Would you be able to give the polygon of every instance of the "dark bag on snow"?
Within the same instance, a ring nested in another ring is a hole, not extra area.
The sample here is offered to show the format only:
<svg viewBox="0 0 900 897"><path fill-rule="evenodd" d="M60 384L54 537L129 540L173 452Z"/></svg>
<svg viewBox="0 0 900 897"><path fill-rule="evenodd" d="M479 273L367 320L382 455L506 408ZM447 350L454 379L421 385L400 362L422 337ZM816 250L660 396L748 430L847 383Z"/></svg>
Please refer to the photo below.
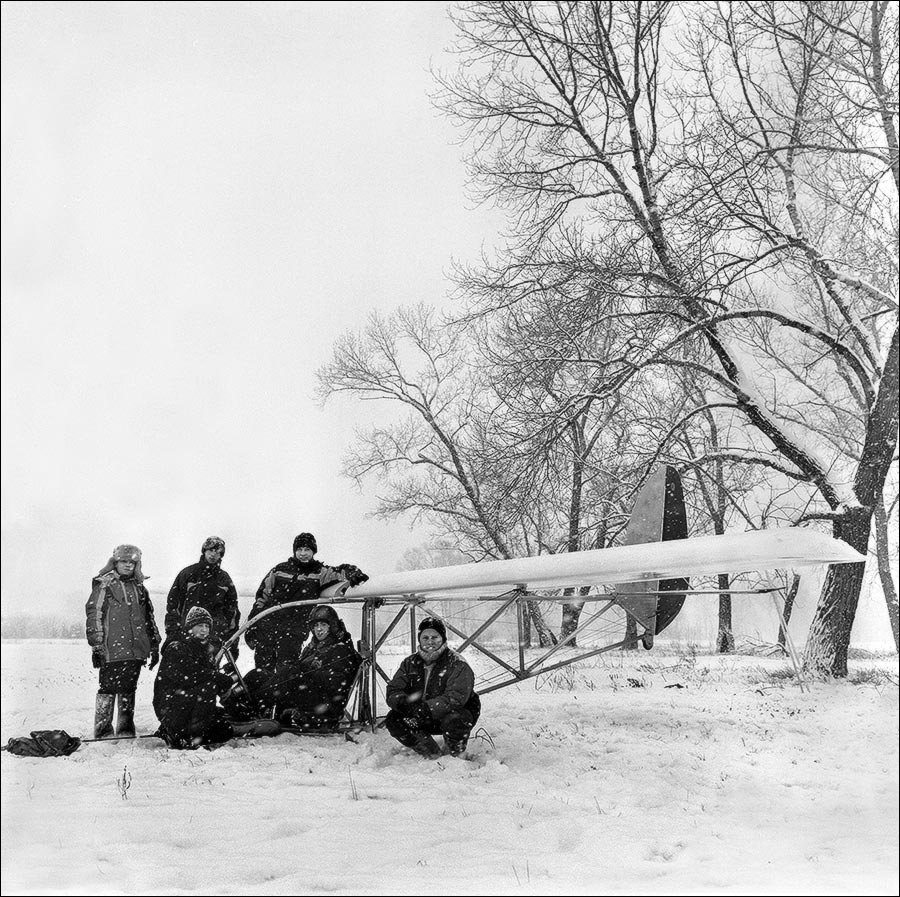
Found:
<svg viewBox="0 0 900 897"><path fill-rule="evenodd" d="M78 749L81 744L81 740L71 736L63 730L40 730L31 732L30 737L14 737L9 739L6 749L9 753L19 756L30 757L43 757L66 756Z"/></svg>

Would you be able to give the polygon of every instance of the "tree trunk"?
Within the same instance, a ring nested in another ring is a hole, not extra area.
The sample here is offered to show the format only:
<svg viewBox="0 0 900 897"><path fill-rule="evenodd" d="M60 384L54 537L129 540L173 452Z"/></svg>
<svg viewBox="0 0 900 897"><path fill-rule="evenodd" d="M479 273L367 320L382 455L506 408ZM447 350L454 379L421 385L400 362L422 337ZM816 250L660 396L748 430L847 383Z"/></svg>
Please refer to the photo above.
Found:
<svg viewBox="0 0 900 897"><path fill-rule="evenodd" d="M578 626L580 617L584 606L583 602L574 601L563 604L562 608L561 639L565 639L568 635L576 630ZM568 643L570 647L577 647L577 637L570 640ZM567 595L573 595L575 592L574 588L569 588L563 592Z"/></svg>
<svg viewBox="0 0 900 897"><path fill-rule="evenodd" d="M875 401L870 409L864 443L853 487L860 506L850 508L835 521L833 535L866 556L875 506L882 501L883 489L897 443L898 419L900 415L900 328L896 328L893 334ZM804 659L804 665L811 673L841 677L847 676L847 657L852 626L863 581L865 563L830 566L810 629Z"/></svg>
<svg viewBox="0 0 900 897"><path fill-rule="evenodd" d="M900 651L900 635L898 635L898 597L891 567L888 516L884 506L884 502L880 498L875 507L875 520L876 552L879 575L886 604L896 651Z"/></svg>
<svg viewBox="0 0 900 897"><path fill-rule="evenodd" d="M577 600L563 604L561 633L560 640L564 639L578 627L585 602ZM582 596L589 594L591 587L579 587L578 594ZM569 588L563 591L565 595L571 595L575 594L575 588ZM577 637L570 640L568 643L570 647L577 647Z"/></svg>
<svg viewBox="0 0 900 897"><path fill-rule="evenodd" d="M861 590L865 567L864 563L830 565L809 632L804 657L804 669L815 675L846 677L848 673L847 663L851 631ZM866 554L872 515L871 509L854 508L834 524L834 536L846 542L862 554Z"/></svg>
<svg viewBox="0 0 900 897"><path fill-rule="evenodd" d="M526 605L526 618L530 617L530 620L538 634L539 642L539 647L551 647L557 644L557 639L545 621L538 602L534 601L529 601Z"/></svg>
<svg viewBox="0 0 900 897"><path fill-rule="evenodd" d="M795 600L798 592L801 579L799 574L794 573L792 580L791 585L786 595L783 611L784 623L783 627L779 621L779 632L777 641L779 646L784 650L786 646L787 633L785 627L789 625Z"/></svg>
<svg viewBox="0 0 900 897"><path fill-rule="evenodd" d="M630 614L626 614L626 619L625 638L627 641L624 646L624 650L638 650L638 643L637 622Z"/></svg>
<svg viewBox="0 0 900 897"><path fill-rule="evenodd" d="M731 595L724 592L731 587L729 574L718 574L718 587L722 593L719 597L718 622L718 629L716 643L716 653L733 653L735 648L732 620L732 604Z"/></svg>
<svg viewBox="0 0 900 897"><path fill-rule="evenodd" d="M523 647L528 648L532 647L532 631L530 607L530 602L522 604L521 619L521 624L522 628L520 637Z"/></svg>
<svg viewBox="0 0 900 897"><path fill-rule="evenodd" d="M584 438L583 429L584 419L573 421L571 427L573 442L573 460L568 525L567 552L576 552L580 550L581 507L583 488L584 466ZM564 639L577 628L578 622L584 603L574 602L563 605L560 632L560 638ZM575 595L575 588L564 589L564 595ZM576 647L577 637L568 642L571 647Z"/></svg>

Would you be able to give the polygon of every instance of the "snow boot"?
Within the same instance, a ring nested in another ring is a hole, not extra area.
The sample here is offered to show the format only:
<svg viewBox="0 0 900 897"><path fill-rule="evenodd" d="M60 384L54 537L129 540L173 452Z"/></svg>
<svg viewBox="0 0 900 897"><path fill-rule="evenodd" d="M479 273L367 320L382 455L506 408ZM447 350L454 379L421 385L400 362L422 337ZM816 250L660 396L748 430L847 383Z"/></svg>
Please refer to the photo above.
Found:
<svg viewBox="0 0 900 897"><path fill-rule="evenodd" d="M456 757L465 758L465 754L469 737L457 738L452 738L445 735L444 740L445 744L450 755Z"/></svg>
<svg viewBox="0 0 900 897"><path fill-rule="evenodd" d="M135 697L135 692L127 694L117 694L118 708L118 712L115 731L117 736L130 737L136 737L136 733L134 721Z"/></svg>
<svg viewBox="0 0 900 897"><path fill-rule="evenodd" d="M116 697L115 695L98 692L96 698L94 728L94 739L101 739L113 736L113 730L112 721Z"/></svg>
<svg viewBox="0 0 900 897"><path fill-rule="evenodd" d="M431 735L421 734L416 739L414 743L410 746L413 751L422 756L429 759L440 756L441 752L440 748L437 743Z"/></svg>
<svg viewBox="0 0 900 897"><path fill-rule="evenodd" d="M254 737L275 736L281 733L282 727L278 721L273 719L258 719L247 722L233 722L232 727L234 735L240 737Z"/></svg>

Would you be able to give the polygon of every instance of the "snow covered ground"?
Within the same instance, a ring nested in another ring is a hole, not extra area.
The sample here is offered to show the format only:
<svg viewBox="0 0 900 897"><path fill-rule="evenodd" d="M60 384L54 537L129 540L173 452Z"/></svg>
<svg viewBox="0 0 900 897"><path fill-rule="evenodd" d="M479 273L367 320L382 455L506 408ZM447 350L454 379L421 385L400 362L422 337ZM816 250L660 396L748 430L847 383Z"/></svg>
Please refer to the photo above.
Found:
<svg viewBox="0 0 900 897"><path fill-rule="evenodd" d="M469 760L424 761L401 748L383 731L362 734L356 744L336 736L236 741L215 751L171 752L155 739L84 745L69 758L38 760L2 755L2 886L4 894L386 894L390 893L583 894L897 894L898 884L898 716L897 659L856 661L851 672L867 682L815 683L807 694L781 675L786 661L747 656L722 658L655 651L607 655L486 696L479 726L485 734L471 743ZM2 739L54 726L85 735L91 720L96 680L84 644L73 641L9 641L2 651ZM152 732L151 676L142 674L137 719L139 732Z"/></svg>

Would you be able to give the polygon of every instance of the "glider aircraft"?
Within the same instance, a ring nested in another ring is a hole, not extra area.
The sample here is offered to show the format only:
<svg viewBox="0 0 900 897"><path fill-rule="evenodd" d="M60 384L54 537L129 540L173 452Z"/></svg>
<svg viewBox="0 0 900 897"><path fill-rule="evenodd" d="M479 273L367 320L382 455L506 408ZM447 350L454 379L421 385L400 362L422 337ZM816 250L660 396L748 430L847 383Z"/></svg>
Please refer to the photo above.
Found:
<svg viewBox="0 0 900 897"><path fill-rule="evenodd" d="M229 649L245 631L269 615L290 607L315 604L356 605L361 609L361 637L357 645L363 658L348 705L347 723L373 726L378 722L380 685L390 678L379 661L404 619L408 620L410 653L416 651L417 616L438 617L462 642L452 647L458 652L477 652L491 664L491 676L479 674L475 690L481 695L637 642L652 649L654 638L676 618L688 594L720 594L716 589L690 589L690 578L739 573L791 570L837 563L864 563L865 558L845 543L821 533L801 528L784 528L688 538L682 485L675 469L664 465L656 470L640 492L620 547L460 565L375 576L355 588L343 583L327 588L317 600L286 603L263 611L241 627L222 647L220 659L232 660ZM527 602L583 603L576 629L537 656L526 652ZM491 627L514 614L517 649L514 656L501 657L502 648L487 639ZM743 591L728 589L728 595L771 595L787 637L787 648L802 688L799 659L782 615L779 585ZM462 623L452 609L465 605L482 611L476 623ZM622 612L634 622L634 633L623 637ZM597 627L618 608L618 617L604 630ZM584 651L574 647L591 636L592 646Z"/></svg>

